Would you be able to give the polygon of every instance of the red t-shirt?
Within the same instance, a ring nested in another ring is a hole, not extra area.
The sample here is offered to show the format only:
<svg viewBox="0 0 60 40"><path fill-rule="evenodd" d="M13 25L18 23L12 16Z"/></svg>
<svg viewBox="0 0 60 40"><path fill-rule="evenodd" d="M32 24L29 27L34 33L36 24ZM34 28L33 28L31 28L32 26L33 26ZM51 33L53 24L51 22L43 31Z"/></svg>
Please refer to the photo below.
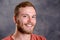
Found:
<svg viewBox="0 0 60 40"><path fill-rule="evenodd" d="M42 36L39 36L35 34L32 34L31 36L31 40L46 40L46 38ZM1 40L13 40L12 36L9 36L3 39Z"/></svg>

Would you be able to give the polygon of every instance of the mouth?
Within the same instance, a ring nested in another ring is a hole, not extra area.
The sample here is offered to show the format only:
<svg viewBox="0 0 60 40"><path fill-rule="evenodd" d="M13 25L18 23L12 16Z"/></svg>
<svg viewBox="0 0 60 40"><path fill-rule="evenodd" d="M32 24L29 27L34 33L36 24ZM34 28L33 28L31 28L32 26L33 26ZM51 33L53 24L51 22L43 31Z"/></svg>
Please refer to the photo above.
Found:
<svg viewBox="0 0 60 40"><path fill-rule="evenodd" d="M32 25L28 24L25 26L32 27Z"/></svg>
<svg viewBox="0 0 60 40"><path fill-rule="evenodd" d="M32 27L34 25L30 24L24 24L28 27Z"/></svg>

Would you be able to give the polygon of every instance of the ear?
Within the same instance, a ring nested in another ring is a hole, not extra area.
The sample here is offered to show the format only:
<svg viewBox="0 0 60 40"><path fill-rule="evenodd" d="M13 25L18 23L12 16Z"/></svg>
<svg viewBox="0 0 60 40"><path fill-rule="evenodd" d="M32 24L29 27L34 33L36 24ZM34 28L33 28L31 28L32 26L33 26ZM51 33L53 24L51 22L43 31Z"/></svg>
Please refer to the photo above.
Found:
<svg viewBox="0 0 60 40"><path fill-rule="evenodd" d="M17 23L17 20L15 16L13 16L13 19L14 23Z"/></svg>

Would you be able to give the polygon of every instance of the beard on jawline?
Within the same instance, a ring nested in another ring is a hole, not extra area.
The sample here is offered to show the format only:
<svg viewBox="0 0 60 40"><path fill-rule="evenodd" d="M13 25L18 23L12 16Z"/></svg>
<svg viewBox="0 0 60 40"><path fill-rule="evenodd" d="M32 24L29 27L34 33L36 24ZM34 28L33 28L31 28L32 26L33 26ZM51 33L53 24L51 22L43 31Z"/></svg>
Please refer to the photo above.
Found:
<svg viewBox="0 0 60 40"><path fill-rule="evenodd" d="M17 30L22 33L25 34L31 34L32 32L33 31L28 32L28 29L26 32L22 27L18 26L17 25Z"/></svg>
<svg viewBox="0 0 60 40"><path fill-rule="evenodd" d="M26 31L27 30L23 30L25 29L20 26L20 21L18 19L17 26L17 30L22 33L25 34L30 34L34 31L32 30L28 32L28 30ZM21 25L23 26L22 23Z"/></svg>

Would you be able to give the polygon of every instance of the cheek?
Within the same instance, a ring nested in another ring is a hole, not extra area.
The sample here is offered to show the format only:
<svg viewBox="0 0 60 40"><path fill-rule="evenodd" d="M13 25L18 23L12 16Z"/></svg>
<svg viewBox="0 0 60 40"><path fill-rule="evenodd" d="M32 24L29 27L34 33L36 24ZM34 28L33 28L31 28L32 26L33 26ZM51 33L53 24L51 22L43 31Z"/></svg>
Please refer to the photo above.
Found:
<svg viewBox="0 0 60 40"><path fill-rule="evenodd" d="M23 24L27 22L27 20L25 19L21 19L21 21Z"/></svg>
<svg viewBox="0 0 60 40"><path fill-rule="evenodd" d="M36 25L36 20L34 22Z"/></svg>
<svg viewBox="0 0 60 40"><path fill-rule="evenodd" d="M35 19L31 22L35 25L36 24L36 20Z"/></svg>

